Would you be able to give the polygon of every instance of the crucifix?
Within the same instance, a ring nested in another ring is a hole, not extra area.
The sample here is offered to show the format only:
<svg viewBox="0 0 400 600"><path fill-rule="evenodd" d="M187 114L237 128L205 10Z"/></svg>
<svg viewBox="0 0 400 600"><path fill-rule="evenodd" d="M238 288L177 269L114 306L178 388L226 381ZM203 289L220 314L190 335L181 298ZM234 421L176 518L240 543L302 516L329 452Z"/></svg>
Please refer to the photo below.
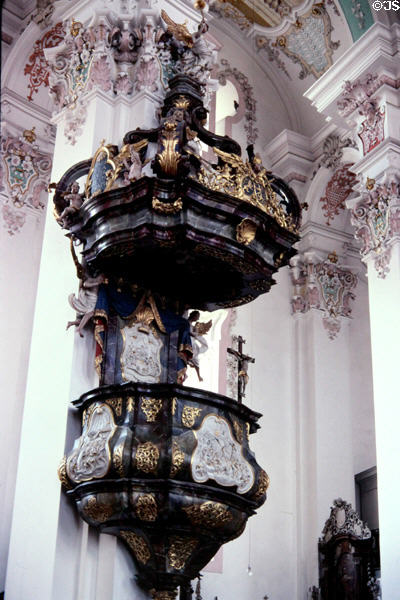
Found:
<svg viewBox="0 0 400 600"><path fill-rule="evenodd" d="M234 350L233 348L227 348L227 352L235 356L238 361L238 386L237 390L238 398L238 403L242 404L242 400L245 396L245 389L249 379L247 372L249 363L254 363L255 359L249 356L243 354L243 346L246 342L239 334L238 339L238 350Z"/></svg>

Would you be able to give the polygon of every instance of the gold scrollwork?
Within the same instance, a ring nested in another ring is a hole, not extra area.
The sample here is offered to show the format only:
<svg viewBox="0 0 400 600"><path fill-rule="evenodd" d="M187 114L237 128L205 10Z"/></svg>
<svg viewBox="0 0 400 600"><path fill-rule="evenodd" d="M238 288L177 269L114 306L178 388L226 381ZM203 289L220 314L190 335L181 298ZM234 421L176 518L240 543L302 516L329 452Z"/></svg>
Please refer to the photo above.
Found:
<svg viewBox="0 0 400 600"><path fill-rule="evenodd" d="M224 193L256 206L276 220L280 226L293 232L298 230L291 216L287 214L279 202L259 158L255 157L254 163L245 162L237 155L225 152L215 147L214 151L223 162L223 166L218 166L212 170L201 168L197 176L200 183L210 189Z"/></svg>
<svg viewBox="0 0 400 600"><path fill-rule="evenodd" d="M131 531L127 531L121 530L120 535L126 542L130 548L133 552L136 558L140 563L145 564L147 563L151 556L150 550L146 542L142 537Z"/></svg>
<svg viewBox="0 0 400 600"><path fill-rule="evenodd" d="M247 421L246 424L246 435L248 442L250 438L250 425Z"/></svg>
<svg viewBox="0 0 400 600"><path fill-rule="evenodd" d="M65 489L72 489L72 486L67 476L66 469L66 460L67 460L66 456L64 456L61 461L57 471L60 482L61 482Z"/></svg>
<svg viewBox="0 0 400 600"><path fill-rule="evenodd" d="M237 225L236 230L236 237L237 241L246 245L250 244L255 238L257 229L257 225L249 219L245 218Z"/></svg>
<svg viewBox="0 0 400 600"><path fill-rule="evenodd" d="M202 409L200 408L185 405L183 408L182 415L182 423L185 427L189 427L189 428L193 427L194 424L197 417L201 415Z"/></svg>
<svg viewBox="0 0 400 600"><path fill-rule="evenodd" d="M270 483L270 479L267 473L263 470L261 470L257 489L253 497L255 501L256 500L259 500L266 492L268 488Z"/></svg>
<svg viewBox="0 0 400 600"><path fill-rule="evenodd" d="M245 274L258 274L258 268L250 264L238 256L234 255L231 253L218 248L211 247L199 244L195 248L195 252L208 255L218 259L228 264L233 267L238 271Z"/></svg>
<svg viewBox="0 0 400 600"><path fill-rule="evenodd" d="M124 446L125 445L121 444L113 449L113 464L114 468L122 478L124 476L123 457L123 452Z"/></svg>
<svg viewBox="0 0 400 600"><path fill-rule="evenodd" d="M172 568L176 570L180 570L184 568L187 561L191 554L198 544L198 540L191 538L185 538L178 536L174 536L170 538L170 546L167 554L169 563Z"/></svg>
<svg viewBox="0 0 400 600"><path fill-rule="evenodd" d="M112 505L102 503L98 503L95 496L90 496L82 512L90 519L99 523L103 523L110 519L114 512Z"/></svg>
<svg viewBox="0 0 400 600"><path fill-rule="evenodd" d="M234 301L224 302L223 305L224 308L232 308L245 304L254 300L254 296L250 294L248 294L239 299Z"/></svg>
<svg viewBox="0 0 400 600"><path fill-rule="evenodd" d="M177 198L174 202L161 202L158 198L154 196L152 200L152 206L153 210L162 214L176 214L181 211L183 207L183 203L181 198Z"/></svg>
<svg viewBox="0 0 400 600"><path fill-rule="evenodd" d="M265 279L260 279L253 281L249 282L250 287L255 290L257 291L264 292L268 292L271 287L271 282Z"/></svg>
<svg viewBox="0 0 400 600"><path fill-rule="evenodd" d="M142 412L146 415L146 422L154 422L158 413L162 407L162 399L149 398L141 397L141 408Z"/></svg>
<svg viewBox="0 0 400 600"><path fill-rule="evenodd" d="M157 469L159 457L160 455L158 447L154 444L149 441L138 445L135 458L136 462L137 469L146 473L154 473Z"/></svg>
<svg viewBox="0 0 400 600"><path fill-rule="evenodd" d="M243 443L243 431L241 426L238 421L234 420L233 421L233 425L237 441L241 444Z"/></svg>
<svg viewBox="0 0 400 600"><path fill-rule="evenodd" d="M181 158L181 154L176 149L179 139L179 137L176 131L177 123L173 121L166 121L163 130L161 138L163 149L161 153L158 153L156 157L162 170L166 175L173 176L177 174L179 162Z"/></svg>
<svg viewBox="0 0 400 600"><path fill-rule="evenodd" d="M110 406L111 406L117 416L120 417L122 413L122 399L120 398L116 398L114 399L109 399L105 400L106 403Z"/></svg>
<svg viewBox="0 0 400 600"><path fill-rule="evenodd" d="M177 399L175 396L173 399L172 397L171 411L172 415L175 415L176 410L177 406Z"/></svg>
<svg viewBox="0 0 400 600"><path fill-rule="evenodd" d="M175 477L178 472L182 466L184 462L185 455L184 451L180 448L179 444L174 440L172 443L172 450L170 474L171 478Z"/></svg>
<svg viewBox="0 0 400 600"><path fill-rule="evenodd" d="M129 412L133 412L134 410L134 408L135 402L133 397L128 397L126 401L126 410Z"/></svg>
<svg viewBox="0 0 400 600"><path fill-rule="evenodd" d="M136 504L136 513L139 519L143 521L151 522L156 520L158 513L157 505L156 500L154 494L142 494L139 498Z"/></svg>
<svg viewBox="0 0 400 600"><path fill-rule="evenodd" d="M183 508L193 525L202 525L208 527L219 527L232 520L232 515L225 505L217 502L207 501L199 505L193 505Z"/></svg>

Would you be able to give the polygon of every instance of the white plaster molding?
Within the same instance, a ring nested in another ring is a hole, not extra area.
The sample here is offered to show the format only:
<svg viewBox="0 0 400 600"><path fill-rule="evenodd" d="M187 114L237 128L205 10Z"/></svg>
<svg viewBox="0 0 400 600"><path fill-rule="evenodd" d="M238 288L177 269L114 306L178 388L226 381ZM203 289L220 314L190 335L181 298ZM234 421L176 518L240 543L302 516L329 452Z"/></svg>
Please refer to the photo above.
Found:
<svg viewBox="0 0 400 600"><path fill-rule="evenodd" d="M338 119L336 102L343 92L343 82L355 80L370 72L397 78L400 71L400 64L397 56L398 50L397 48L400 30L399 26L388 27L380 23L375 23L365 34L342 55L329 70L316 81L304 94L319 111L329 115L333 118Z"/></svg>

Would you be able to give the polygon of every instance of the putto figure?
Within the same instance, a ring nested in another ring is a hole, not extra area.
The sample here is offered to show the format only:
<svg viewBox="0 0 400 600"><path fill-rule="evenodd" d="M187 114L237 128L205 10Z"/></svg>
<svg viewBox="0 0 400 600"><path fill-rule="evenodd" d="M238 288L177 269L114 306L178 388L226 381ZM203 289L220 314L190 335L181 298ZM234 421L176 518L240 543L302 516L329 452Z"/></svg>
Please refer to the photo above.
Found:
<svg viewBox="0 0 400 600"><path fill-rule="evenodd" d="M199 381L204 381L200 374L199 355L207 351L208 347L208 344L204 336L211 328L212 324L211 320L206 323L199 322L200 312L196 310L191 312L188 318L190 325L190 333L192 340L193 355L188 364L196 370Z"/></svg>
<svg viewBox="0 0 400 600"><path fill-rule="evenodd" d="M57 220L57 222L65 228L67 224L69 216L73 215L79 210L82 205L83 201L83 195L79 193L79 185L77 182L73 182L70 187L69 193L67 192L64 197L68 204L61 214Z"/></svg>

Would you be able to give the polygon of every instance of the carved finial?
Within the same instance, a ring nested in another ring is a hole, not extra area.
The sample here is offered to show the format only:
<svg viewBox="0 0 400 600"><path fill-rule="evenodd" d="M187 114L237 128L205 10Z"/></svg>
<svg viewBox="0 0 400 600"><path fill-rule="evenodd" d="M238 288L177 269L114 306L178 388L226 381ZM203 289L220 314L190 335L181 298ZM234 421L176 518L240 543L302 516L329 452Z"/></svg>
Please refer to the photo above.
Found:
<svg viewBox="0 0 400 600"><path fill-rule="evenodd" d="M366 189L370 191L371 190L374 188L375 184L375 179L367 177L366 185Z"/></svg>
<svg viewBox="0 0 400 600"><path fill-rule="evenodd" d="M29 143L33 143L36 140L35 127L34 125L31 130L24 130L23 132L23 136Z"/></svg>
<svg viewBox="0 0 400 600"><path fill-rule="evenodd" d="M338 263L338 257L336 251L332 251L328 256L328 259L330 262L335 264Z"/></svg>

